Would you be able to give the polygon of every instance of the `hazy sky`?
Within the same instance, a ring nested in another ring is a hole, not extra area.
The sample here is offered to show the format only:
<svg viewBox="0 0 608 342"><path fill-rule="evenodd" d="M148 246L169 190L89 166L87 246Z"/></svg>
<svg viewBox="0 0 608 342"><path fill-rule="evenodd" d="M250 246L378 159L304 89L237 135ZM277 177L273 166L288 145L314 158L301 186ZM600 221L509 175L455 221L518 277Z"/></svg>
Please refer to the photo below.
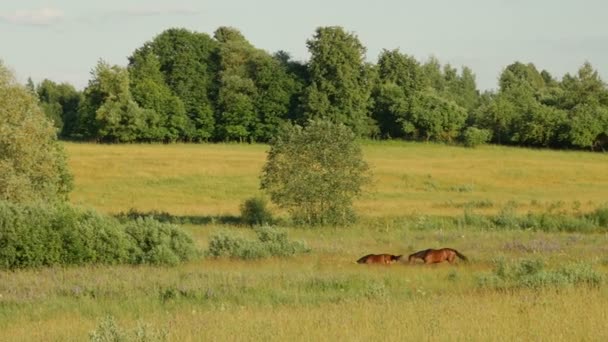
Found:
<svg viewBox="0 0 608 342"><path fill-rule="evenodd" d="M237 27L253 45L270 52L286 49L295 59L308 60L306 40L311 38L316 27L338 25L356 34L366 48L369 62L375 62L381 50L398 48L403 52L424 60L433 55L443 62L458 66L466 65L474 69L479 89L495 88L498 75L505 66L515 61L532 62L540 69L546 69L558 78L567 72L573 73L587 60L599 71L604 81L608 80L608 0L378 0L317 0L299 1L277 0L184 0L158 1L106 0L100 1L71 0L0 0L0 59L16 72L21 82L30 75L37 84L44 78L69 82L81 89L87 84L91 70L101 57L112 64L127 65L127 55L169 27L181 27L210 34L219 26Z"/></svg>

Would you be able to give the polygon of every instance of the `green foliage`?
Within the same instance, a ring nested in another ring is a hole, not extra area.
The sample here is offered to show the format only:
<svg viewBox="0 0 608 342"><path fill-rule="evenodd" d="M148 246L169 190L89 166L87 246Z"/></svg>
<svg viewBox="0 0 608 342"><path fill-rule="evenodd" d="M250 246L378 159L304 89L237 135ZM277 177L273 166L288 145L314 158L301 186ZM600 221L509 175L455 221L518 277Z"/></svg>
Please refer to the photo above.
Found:
<svg viewBox="0 0 608 342"><path fill-rule="evenodd" d="M244 201L240 206L241 220L245 223L249 225L255 225L272 224L273 220L272 214L267 207L267 202L265 198L261 197L253 197Z"/></svg>
<svg viewBox="0 0 608 342"><path fill-rule="evenodd" d="M153 328L149 325L142 322L138 322L136 327L131 331L124 330L116 322L113 316L109 315L101 320L95 330L91 331L89 335L89 340L92 342L123 342L132 341L143 342L168 341L168 332L164 329L157 329Z"/></svg>
<svg viewBox="0 0 608 342"><path fill-rule="evenodd" d="M464 125L467 115L466 110L458 105L454 102L443 98L433 91L418 93L412 100L411 110L410 115L405 118L402 123L404 131L415 138L420 138L426 140L433 140L447 142L451 142L459 135L460 131Z"/></svg>
<svg viewBox="0 0 608 342"><path fill-rule="evenodd" d="M589 219L592 220L600 227L604 228L608 228L608 207L604 206L605 207L598 208L593 212L585 216Z"/></svg>
<svg viewBox="0 0 608 342"><path fill-rule="evenodd" d="M473 148L486 143L490 141L492 134L490 130L484 129L480 129L476 127L467 127L464 131L462 136L463 140L464 146Z"/></svg>
<svg viewBox="0 0 608 342"><path fill-rule="evenodd" d="M190 121L186 114L186 110L182 100L173 93L164 80L164 76L161 72L161 66L159 60L152 52L148 51L147 53L142 52L136 53L130 58L129 71L132 92L134 100L138 103L141 108L155 111L147 119L144 130L139 137L140 140L159 141L174 141L184 139L189 131L192 129Z"/></svg>
<svg viewBox="0 0 608 342"><path fill-rule="evenodd" d="M243 259L256 259L274 256L281 257L287 257L302 253L307 253L311 250L302 242L296 241L289 241L287 237L287 233L279 228L275 228L270 226L260 226L255 229L258 240L251 240L225 233L220 233L212 236L210 240L207 255L211 257L227 257Z"/></svg>
<svg viewBox="0 0 608 342"><path fill-rule="evenodd" d="M535 289L539 289L547 287L560 287L586 285L589 286L600 286L604 281L604 276L600 273L592 269L589 265L581 263L569 264L561 267L556 270L546 270L543 262L539 260L522 260L516 263L508 264L502 260L496 262L493 274L478 277L478 286L483 288L500 289L526 288Z"/></svg>
<svg viewBox="0 0 608 342"><path fill-rule="evenodd" d="M575 146L592 148L598 141L601 135L608 136L608 107L589 104L579 104L572 109L568 122L568 133L567 138L568 142Z"/></svg>
<svg viewBox="0 0 608 342"><path fill-rule="evenodd" d="M133 99L129 85L129 74L126 68L111 66L103 61L99 61L93 72L93 76L84 92L84 100L83 115L88 118L86 133L89 137L95 137L105 141L114 142L131 142L140 139L147 130L146 124L157 120L149 117L156 115L155 111L142 109Z"/></svg>
<svg viewBox="0 0 608 342"><path fill-rule="evenodd" d="M539 73L533 64L523 64L518 62L508 66L503 72L500 78L500 91L496 94L487 96L472 117L472 125L492 130L494 142L500 143L509 143L528 146L552 147L603 148L608 138L608 89L589 63L585 63L575 76L566 74L560 83L555 80L545 71Z"/></svg>
<svg viewBox="0 0 608 342"><path fill-rule="evenodd" d="M590 63L584 63L574 75L567 74L560 80L531 63L515 62L505 67L499 77L498 90L479 94L473 71L464 65L460 70L448 64L443 65L434 57L422 62L397 50L383 50L375 65L365 62L366 49L356 35L338 26L318 27L306 43L311 56L308 63L291 61L287 52L279 51L272 55L252 45L238 29L220 26L212 35L175 28L167 29L133 52L129 58L128 75L124 68L100 63L93 72L93 77L83 95L71 86L44 80L37 88L30 79L27 87L40 98L40 107L53 122L61 138L116 142L149 141L212 141L267 142L277 135L280 127L286 120L303 125L310 119L325 119L346 125L359 137L420 139L450 143L468 128L489 129L493 143L525 146L601 150L608 149L608 88Z"/></svg>
<svg viewBox="0 0 608 342"><path fill-rule="evenodd" d="M60 137L66 138L70 138L74 132L74 125L77 121L79 108L83 100L82 93L78 91L71 85L66 83L58 84L45 78L36 88L36 92L40 100L40 105L47 117L53 120L55 126L58 130Z"/></svg>
<svg viewBox="0 0 608 342"><path fill-rule="evenodd" d="M124 230L134 242L136 247L131 254L132 262L136 264L163 264L174 265L192 259L197 253L192 238L176 226L169 224L161 223L149 217L147 218L139 218L124 225Z"/></svg>
<svg viewBox="0 0 608 342"><path fill-rule="evenodd" d="M17 205L2 201L0 205L0 267L9 269L57 265L104 264L113 264L129 262L129 251L134 246L114 220L101 216L93 211L77 211L66 205L57 206L41 205Z"/></svg>
<svg viewBox="0 0 608 342"><path fill-rule="evenodd" d="M262 189L266 190L274 203L288 210L296 222L311 224L342 224L351 222L355 219L352 204L353 199L361 194L363 186L369 182L370 178L368 164L363 160L361 148L355 140L355 136L346 126L322 120L313 120L305 127L294 125L285 125L273 141L263 171L261 182Z"/></svg>
<svg viewBox="0 0 608 342"><path fill-rule="evenodd" d="M304 119L326 119L350 127L357 136L371 136L376 130L369 111L372 103L370 98L372 82L370 82L372 70L364 61L365 57L365 49L355 34L346 32L340 27L321 27L316 30L313 38L306 42L311 56L309 64L310 84L304 92Z"/></svg>
<svg viewBox="0 0 608 342"><path fill-rule="evenodd" d="M151 219L141 219L123 224L112 218L103 216L91 210L77 210L66 205L19 205L0 200L0 267L9 269L61 265L108 264L173 264L191 259L196 253L192 239L174 226L160 223Z"/></svg>
<svg viewBox="0 0 608 342"><path fill-rule="evenodd" d="M145 60L147 55L153 54L158 61L165 84L164 86L157 78L154 86L162 88L166 85L179 100L170 100L176 103L182 102L188 119L185 123L180 109L176 109L174 113L167 112L172 127L182 134L181 139L188 141L206 141L213 137L215 130L214 103L211 98L217 91L218 86L213 83L216 78L217 62L216 56L218 45L208 34L193 32L183 29L172 28L164 31L142 47L136 50L130 58L130 64L136 68L139 61ZM166 100L170 95L163 90L163 96ZM171 110L170 106L165 110Z"/></svg>
<svg viewBox="0 0 608 342"><path fill-rule="evenodd" d="M590 232L597 231L599 226L596 221L595 215L569 215L561 212L557 213L548 212L538 213L529 213L526 215L517 215L513 206L505 206L500 212L491 219L494 225L499 228L518 229L531 229L541 231L585 232Z"/></svg>
<svg viewBox="0 0 608 342"><path fill-rule="evenodd" d="M46 201L65 201L69 192L72 188L72 177L68 170L66 154L56 138L55 129L40 108L34 94L22 86L17 84L12 74L0 61L0 200L6 200L16 202L26 202L39 200Z"/></svg>

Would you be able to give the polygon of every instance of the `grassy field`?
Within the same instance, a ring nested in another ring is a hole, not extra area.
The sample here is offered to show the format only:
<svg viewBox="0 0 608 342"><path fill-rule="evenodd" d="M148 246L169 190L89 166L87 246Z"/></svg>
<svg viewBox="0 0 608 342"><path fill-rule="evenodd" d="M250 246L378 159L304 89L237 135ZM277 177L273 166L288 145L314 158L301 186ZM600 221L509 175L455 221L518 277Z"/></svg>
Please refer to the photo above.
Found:
<svg viewBox="0 0 608 342"><path fill-rule="evenodd" d="M0 341L83 341L111 315L118 326L104 331L126 330L133 337L136 330L175 341L241 340L245 341L404 340L510 341L515 340L599 341L608 339L608 285L577 284L503 289L485 286L501 262L516 265L523 260L540 261L548 272L570 265L588 267L605 279L608 268L608 234L554 233L424 223L435 215L461 215L468 204L481 213L494 213L510 201L521 211L587 211L605 203L608 197L607 155L600 154L528 150L493 147L467 149L437 145L394 143L365 143L364 153L373 168L375 181L370 193L356 203L363 220L353 227L316 229L286 228L291 238L305 242L313 252L289 258L249 261L202 258L177 267L121 266L79 267L13 271L0 271ZM207 218L225 215L238 215L238 206L244 199L259 193L258 179L267 148L263 145L100 145L66 144L76 184L71 202L113 214L133 208L142 211L157 210L180 216ZM406 254L432 247L455 247L470 258L470 263L430 266L399 264L378 267L358 265L353 262L364 253ZM201 249L205 249L211 236L225 230L244 236L254 236L249 228L221 224L209 219L209 223L184 225Z"/></svg>
<svg viewBox="0 0 608 342"><path fill-rule="evenodd" d="M364 145L365 158L372 167L375 182L368 188L368 194L355 203L359 211L364 216L400 216L415 213L446 215L461 214L465 205L477 206L481 212L494 212L510 201L522 212L558 207L563 210L589 210L608 201L608 177L606 173L608 154L520 149L492 146L470 149L440 145L393 142L369 142ZM93 207L107 213L116 213L133 208L141 211L160 210L176 215L204 216L237 215L240 202L259 193L259 179L268 146L264 145L234 144L168 145L116 145L66 144L70 159L70 166L75 176L76 187L71 196L72 203Z"/></svg>

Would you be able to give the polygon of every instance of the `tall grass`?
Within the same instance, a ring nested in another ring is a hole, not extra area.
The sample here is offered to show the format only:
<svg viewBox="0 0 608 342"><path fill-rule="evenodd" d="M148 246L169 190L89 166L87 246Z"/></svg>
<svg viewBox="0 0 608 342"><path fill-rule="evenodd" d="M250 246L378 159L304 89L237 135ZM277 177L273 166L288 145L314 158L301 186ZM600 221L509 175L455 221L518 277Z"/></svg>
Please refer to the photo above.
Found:
<svg viewBox="0 0 608 342"><path fill-rule="evenodd" d="M608 287L601 283L595 288L575 284L556 291L551 287L516 287L514 291L505 292L499 287L479 287L479 277L494 272L497 258L513 261L513 265L521 264L518 260L541 260L544 272L560 272L562 266L579 262L583 274L607 273L608 259L599 251L608 241L604 234L553 233L513 230L489 231L470 227L425 231L374 221L371 225L321 230L286 229L290 238L307 241L313 252L285 259L277 258L250 261L207 258L170 268L145 266L106 266L67 268L51 268L0 273L0 340L81 340L100 327L107 315L112 315L121 332L134 332L143 323L155 331L166 331L169 340L284 339L344 339L366 336L371 338L402 339L429 336L444 340L456 336L462 339L508 339L519 334L533 338L562 336L581 339L597 339L605 336L600 328L608 298ZM354 261L363 254L384 252L406 254L426 247L455 247L472 261L467 264L429 266L400 264L388 266L357 265ZM211 225L204 228L192 225L185 227L195 235L198 248L204 248L216 233L224 231L250 238L257 236L252 229ZM514 324L532 318L537 327L531 332ZM276 336L267 336L266 329L276 330ZM588 320L581 321L577 316L589 314ZM568 322L567 329L559 324L560 319ZM444 312L443 320L431 313Z"/></svg>
<svg viewBox="0 0 608 342"><path fill-rule="evenodd" d="M59 341L83 340L112 330L129 337L139 332L174 341L229 340L257 341L314 340L482 340L607 340L608 285L603 281L608 270L608 235L596 232L606 227L605 195L608 191L605 155L576 152L542 151L485 146L475 149L395 142L365 142L364 149L367 160L374 166L375 185L370 193L356 203L363 219L356 226L312 229L285 228L289 240L304 241L311 253L251 260L228 258L201 258L173 267L147 266L87 266L10 271L0 271L0 341L48 340ZM229 224L238 222L239 203L258 194L258 175L264 161L265 145L92 145L67 143L77 186L70 201L114 214L127 212L120 220L152 214L161 221L182 224L202 251L216 235L225 234L255 241L257 232L247 227ZM399 263L388 266L357 265L355 260L368 253L408 254L425 248L455 247L472 261L466 264L426 266ZM544 279L567 282L568 286L480 286L480 277L498 275L496 267L498 260L505 260L505 284L543 284ZM571 226L590 221L594 227L583 235ZM542 267L525 269L526 260L540 260ZM576 279L597 279L602 279L595 287Z"/></svg>

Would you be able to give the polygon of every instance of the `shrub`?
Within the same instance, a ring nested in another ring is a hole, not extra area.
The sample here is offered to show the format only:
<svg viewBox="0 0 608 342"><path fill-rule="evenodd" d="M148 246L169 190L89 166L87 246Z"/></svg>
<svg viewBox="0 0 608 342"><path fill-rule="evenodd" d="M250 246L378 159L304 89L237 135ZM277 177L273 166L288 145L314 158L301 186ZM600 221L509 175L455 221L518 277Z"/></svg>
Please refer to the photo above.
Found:
<svg viewBox="0 0 608 342"><path fill-rule="evenodd" d="M111 342L132 341L143 342L164 341L168 341L168 331L164 329L155 329L146 324L139 322L134 330L130 331L120 328L112 315L108 315L99 323L96 329L89 334L89 338L91 342Z"/></svg>
<svg viewBox="0 0 608 342"><path fill-rule="evenodd" d="M462 224L466 226L479 227L491 227L492 223L488 218L482 215L476 214L469 208L464 209L464 215L462 220Z"/></svg>
<svg viewBox="0 0 608 342"><path fill-rule="evenodd" d="M516 213L516 205L512 203L509 203L503 207L497 215L493 218L493 222L496 226L500 227L509 228L520 228L519 224L520 222Z"/></svg>
<svg viewBox="0 0 608 342"><path fill-rule="evenodd" d="M212 236L208 247L207 255L213 257L227 257L247 260L264 258L272 255L267 245L258 241L245 239L231 234L221 233L220 234Z"/></svg>
<svg viewBox="0 0 608 342"><path fill-rule="evenodd" d="M81 210L65 205L32 204L26 205L0 201L0 267L9 269L58 265L109 264L131 263L170 264L190 259L195 253L194 244L191 238L174 226L160 223L152 219L140 219L122 224L116 219L101 215L91 210Z"/></svg>
<svg viewBox="0 0 608 342"><path fill-rule="evenodd" d="M474 127L467 127L463 133L462 137L464 146L473 148L477 146L482 145L486 143L491 140L492 134L490 130L485 129L481 129Z"/></svg>
<svg viewBox="0 0 608 342"><path fill-rule="evenodd" d="M23 203L35 201L65 201L72 186L72 177L68 170L66 154L62 146L57 140L55 129L38 105L38 101L33 94L15 80L13 74L0 62L0 200Z"/></svg>
<svg viewBox="0 0 608 342"><path fill-rule="evenodd" d="M371 180L367 163L363 159L362 151L352 131L346 126L323 120L311 120L306 127L288 124L283 127L272 141L261 179L261 188L268 192L273 203L288 210L295 222L316 225L329 224L334 225L351 223L356 219L353 207L353 199L361 195L363 186Z"/></svg>
<svg viewBox="0 0 608 342"><path fill-rule="evenodd" d="M261 197L252 197L243 202L240 207L241 219L246 224L252 225L272 224L273 218L271 213L267 207L267 203L265 199Z"/></svg>
<svg viewBox="0 0 608 342"><path fill-rule="evenodd" d="M591 214L587 215L588 218L594 221L594 223L601 227L606 228L608 228L608 207L602 207L597 209L593 212Z"/></svg>
<svg viewBox="0 0 608 342"><path fill-rule="evenodd" d="M311 250L305 246L305 244L299 241L289 241L287 237L287 233L283 230L269 226L262 226L257 228L256 229L257 237L261 244L265 245L265 248L271 256L289 256L304 252L308 252Z"/></svg>
<svg viewBox="0 0 608 342"><path fill-rule="evenodd" d="M543 262L539 260L523 260L518 263L508 265L501 261L497 262L493 274L483 275L478 278L478 286L485 288L501 289L516 288L526 288L539 289L545 287L558 287L582 285L594 286L598 286L602 284L604 280L603 275L592 269L589 265L578 263L563 266L556 270L546 270Z"/></svg>
<svg viewBox="0 0 608 342"><path fill-rule="evenodd" d="M139 218L125 225L125 231L134 241L135 247L131 255L132 261L136 264L163 264L174 265L180 262L190 260L196 255L196 250L192 238L174 225L161 223L151 218Z"/></svg>
<svg viewBox="0 0 608 342"><path fill-rule="evenodd" d="M273 256L277 256L281 257L290 256L300 253L306 253L311 250L303 243L298 241L289 241L286 232L279 229L268 226L261 226L256 228L257 240L251 240L225 233L220 233L211 237L208 250L207 255L213 257L227 257L243 259L256 259Z"/></svg>
<svg viewBox="0 0 608 342"><path fill-rule="evenodd" d="M110 218L102 216L92 211L79 211L66 205L55 206L42 204L19 205L0 200L0 266L4 268L12 268L35 267L55 265L71 265L95 263L110 264L128 262L129 258L129 250L133 245L116 221Z"/></svg>

